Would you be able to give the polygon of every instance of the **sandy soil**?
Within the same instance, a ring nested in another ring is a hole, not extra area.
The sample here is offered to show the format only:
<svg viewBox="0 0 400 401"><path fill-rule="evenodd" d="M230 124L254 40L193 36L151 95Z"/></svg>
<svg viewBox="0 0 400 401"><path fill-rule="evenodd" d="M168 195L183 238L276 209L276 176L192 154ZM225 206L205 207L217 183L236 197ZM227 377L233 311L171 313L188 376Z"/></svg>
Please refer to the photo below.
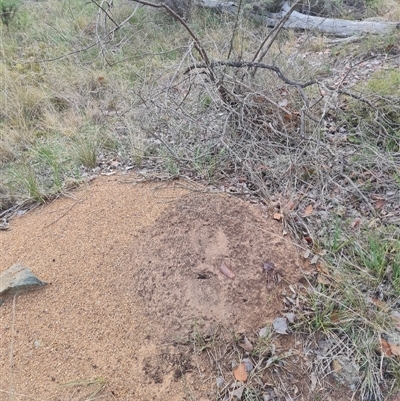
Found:
<svg viewBox="0 0 400 401"><path fill-rule="evenodd" d="M135 183L132 177L99 177L93 183L13 221L9 231L0 232L1 259L0 272L19 261L30 267L39 278L49 283L44 289L9 299L0 308L0 400L86 400L92 393L104 400L181 400L207 397L215 384L207 380L206 367L193 360L192 347L177 346L195 337L197 332L206 333L220 324L234 333L254 333L283 313L282 290L301 278L301 262L295 247L281 235L281 225L267 216L262 208L222 194L213 194L200 187L191 187L185 183ZM271 284L262 268L264 261L274 261L281 279ZM232 281L219 271L222 261L237 275Z"/></svg>

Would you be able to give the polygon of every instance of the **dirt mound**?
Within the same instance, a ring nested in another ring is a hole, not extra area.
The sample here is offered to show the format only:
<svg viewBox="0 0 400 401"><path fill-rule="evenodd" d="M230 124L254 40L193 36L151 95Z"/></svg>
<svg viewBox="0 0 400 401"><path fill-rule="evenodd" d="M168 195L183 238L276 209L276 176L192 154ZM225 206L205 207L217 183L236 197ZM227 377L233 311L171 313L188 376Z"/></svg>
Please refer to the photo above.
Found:
<svg viewBox="0 0 400 401"><path fill-rule="evenodd" d="M174 346L174 338L189 338L194 330L209 330L214 324L221 324L236 332L255 332L279 315L282 307L282 289L300 278L299 262L295 247L280 236L280 224L267 218L260 208L222 194L212 194L201 188L185 188L186 183L152 184L135 184L134 180L120 177L109 177L96 179L93 184L13 221L10 231L0 232L2 256L0 263L1 272L19 260L30 267L39 278L50 283L44 290L21 295L0 307L0 360L7 361L0 365L0 400L22 400L28 397L44 400L85 400L91 395L101 394L103 400L183 400L189 385L195 390L195 397L206 393L212 385L198 380L199 372L190 351ZM269 278L261 268L264 261L272 261L278 269ZM233 280L220 272L223 261L237 276Z"/></svg>
<svg viewBox="0 0 400 401"><path fill-rule="evenodd" d="M284 240L280 234L280 225L265 218L260 210L237 199L222 195L204 194L187 196L177 201L158 218L155 225L142 230L141 237L142 248L132 253L132 259L142 261L133 272L133 279L137 292L145 301L147 312L163 324L164 328L177 334L192 329L193 324L211 325L216 322L231 327L236 331L252 330L274 320L283 304L279 288L288 282L296 282L299 278L299 262L294 248ZM280 283L273 283L273 277L268 277L262 267L265 261L273 261L276 266L275 276ZM220 268L223 263L230 268L236 277L232 280L220 272Z"/></svg>

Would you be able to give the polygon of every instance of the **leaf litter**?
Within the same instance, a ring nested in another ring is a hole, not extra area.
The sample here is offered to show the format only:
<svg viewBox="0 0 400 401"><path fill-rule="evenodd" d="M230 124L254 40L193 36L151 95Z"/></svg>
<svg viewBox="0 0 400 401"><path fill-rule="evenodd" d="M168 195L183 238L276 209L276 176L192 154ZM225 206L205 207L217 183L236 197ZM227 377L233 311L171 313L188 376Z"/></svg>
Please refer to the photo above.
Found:
<svg viewBox="0 0 400 401"><path fill-rule="evenodd" d="M273 328L276 333L281 334L287 334L288 326L287 319L285 318L276 318L273 322Z"/></svg>
<svg viewBox="0 0 400 401"><path fill-rule="evenodd" d="M245 363L243 362L242 361L233 372L235 379L241 382L245 382L246 381L248 376Z"/></svg>
<svg viewBox="0 0 400 401"><path fill-rule="evenodd" d="M236 276L234 272L224 263L226 262L222 262L219 268L220 272L230 279L234 279Z"/></svg>
<svg viewBox="0 0 400 401"><path fill-rule="evenodd" d="M247 337L247 336L244 335L242 340L243 341L239 342L239 346L243 348L246 352L250 352L249 353L253 351L254 347Z"/></svg>

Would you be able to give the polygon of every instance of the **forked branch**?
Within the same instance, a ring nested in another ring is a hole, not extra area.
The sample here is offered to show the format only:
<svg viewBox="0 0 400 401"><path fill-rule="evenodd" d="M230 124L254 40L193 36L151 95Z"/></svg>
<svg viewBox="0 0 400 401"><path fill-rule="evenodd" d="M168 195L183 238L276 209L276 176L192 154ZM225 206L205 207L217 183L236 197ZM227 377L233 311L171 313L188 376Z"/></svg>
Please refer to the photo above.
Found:
<svg viewBox="0 0 400 401"><path fill-rule="evenodd" d="M210 63L210 67L213 68L220 66L226 66L236 68L256 68L267 69L275 72L282 81L289 85L294 86L300 88L305 88L312 85L317 83L317 80L312 80L304 83L291 80L292 79L287 78L277 66L264 64L259 62L233 61L226 60L224 61L216 61ZM186 74L192 70L204 68L209 67L204 63L197 63L190 66L185 70L184 74Z"/></svg>

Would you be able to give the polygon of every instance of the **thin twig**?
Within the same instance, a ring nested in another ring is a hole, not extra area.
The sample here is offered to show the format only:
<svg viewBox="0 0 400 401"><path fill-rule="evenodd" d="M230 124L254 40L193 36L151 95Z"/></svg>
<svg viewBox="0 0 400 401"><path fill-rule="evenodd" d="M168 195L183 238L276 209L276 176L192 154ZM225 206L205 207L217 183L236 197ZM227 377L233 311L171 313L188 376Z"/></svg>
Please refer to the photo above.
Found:
<svg viewBox="0 0 400 401"><path fill-rule="evenodd" d="M43 227L43 228L47 228L52 225L56 223L60 220L72 210L76 205L82 201L82 199L77 199L69 209L68 207L68 210L55 220L52 222Z"/></svg>
<svg viewBox="0 0 400 401"><path fill-rule="evenodd" d="M360 196L364 201L371 211L374 216L376 213L375 209L373 207L365 196L360 190L356 184L352 181L350 177L349 177L343 173L340 173L341 176L346 179L347 182L357 191Z"/></svg>
<svg viewBox="0 0 400 401"><path fill-rule="evenodd" d="M292 6L287 13L276 26L272 29L270 33L265 39L260 46L254 55L252 61L254 62L256 61L261 62L269 50L272 44L283 27L285 23L292 13L299 0L297 0ZM266 49L265 49L262 54L261 52L265 44L270 38L270 41Z"/></svg>
<svg viewBox="0 0 400 401"><path fill-rule="evenodd" d="M14 211L20 207L22 205L17 205L19 204L15 205L5 210L0 213L0 218L1 218Z"/></svg>
<svg viewBox="0 0 400 401"><path fill-rule="evenodd" d="M176 161L178 162L187 161L187 160L180 158L168 144L160 137L154 132L151 130L149 130L150 135L154 137L156 139L163 143L163 144L171 154Z"/></svg>
<svg viewBox="0 0 400 401"><path fill-rule="evenodd" d="M110 20L115 24L117 30L118 29L120 28L120 25L114 20L106 9L101 6L103 5L98 4L95 0L91 0L92 2L93 3L104 12L109 19Z"/></svg>
<svg viewBox="0 0 400 401"><path fill-rule="evenodd" d="M4 393L9 395L10 397L13 396L23 397L31 399L37 401L43 401L43 399L42 397L40 398L33 397L29 395L21 393L12 392L0 389L0 393Z"/></svg>
<svg viewBox="0 0 400 401"><path fill-rule="evenodd" d="M98 45L97 42L94 43L84 48L75 50L50 59L45 59L30 61L25 61L21 60L20 59L19 64L46 63L55 61L60 60L79 53L84 52Z"/></svg>
<svg viewBox="0 0 400 401"><path fill-rule="evenodd" d="M130 21L137 11L139 9L140 5L138 4L132 13L122 22L115 28L111 31L110 30L109 34L113 34L114 32L122 27L128 22Z"/></svg>

